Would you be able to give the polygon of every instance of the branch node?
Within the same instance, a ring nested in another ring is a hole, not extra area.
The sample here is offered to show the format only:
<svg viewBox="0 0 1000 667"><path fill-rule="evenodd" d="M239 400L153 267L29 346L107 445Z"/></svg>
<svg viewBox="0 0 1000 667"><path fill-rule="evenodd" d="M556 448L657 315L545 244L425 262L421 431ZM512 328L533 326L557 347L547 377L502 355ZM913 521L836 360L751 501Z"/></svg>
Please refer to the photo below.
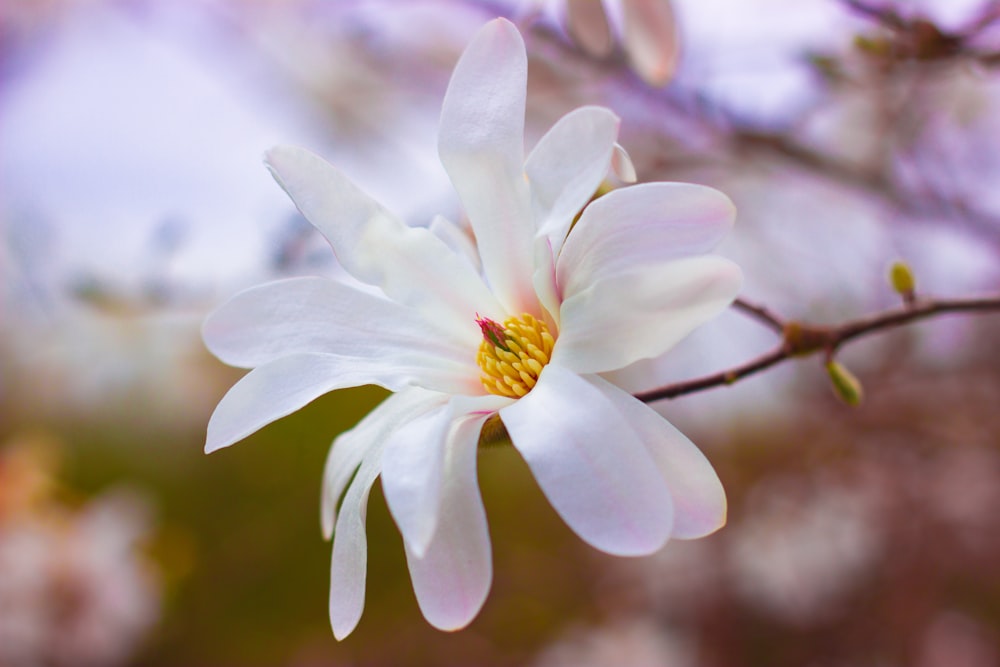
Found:
<svg viewBox="0 0 1000 667"><path fill-rule="evenodd" d="M808 356L821 349L831 350L836 347L837 339L835 332L828 327L811 325L796 321L789 321L784 326L782 332L785 348L790 356Z"/></svg>

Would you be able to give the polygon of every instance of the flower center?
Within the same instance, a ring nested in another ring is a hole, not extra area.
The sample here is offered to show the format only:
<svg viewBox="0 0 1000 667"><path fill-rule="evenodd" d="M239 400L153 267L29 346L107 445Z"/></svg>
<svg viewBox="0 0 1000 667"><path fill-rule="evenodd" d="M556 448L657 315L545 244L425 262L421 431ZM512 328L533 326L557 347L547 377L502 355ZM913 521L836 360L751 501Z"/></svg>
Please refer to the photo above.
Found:
<svg viewBox="0 0 1000 667"><path fill-rule="evenodd" d="M493 394L515 398L523 397L533 388L544 366L549 362L555 340L545 323L528 314L508 318L502 325L487 318L476 318L484 338L478 350L477 360L482 371L481 380L486 390Z"/></svg>

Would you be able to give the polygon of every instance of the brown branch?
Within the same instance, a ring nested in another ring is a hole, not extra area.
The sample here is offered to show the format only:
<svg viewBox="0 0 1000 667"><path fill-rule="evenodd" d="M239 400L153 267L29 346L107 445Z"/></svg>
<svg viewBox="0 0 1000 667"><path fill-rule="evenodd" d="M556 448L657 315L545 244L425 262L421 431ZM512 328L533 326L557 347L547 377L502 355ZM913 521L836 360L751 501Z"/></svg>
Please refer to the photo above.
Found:
<svg viewBox="0 0 1000 667"><path fill-rule="evenodd" d="M662 400L734 383L742 378L758 373L791 358L809 356L822 351L828 360L846 343L868 335L939 315L951 313L1000 312L1000 295L981 298L938 300L928 299L915 301L912 306L892 309L832 326L815 325L794 321L786 321L765 308L742 300L735 301L734 306L781 333L782 341L777 347L763 355L733 368L702 377L675 383L635 395L642 402Z"/></svg>
<svg viewBox="0 0 1000 667"><path fill-rule="evenodd" d="M758 304L752 303L742 298L737 298L732 304L735 309L739 310L769 328L779 333L783 333L785 324L782 318L781 318L765 307Z"/></svg>

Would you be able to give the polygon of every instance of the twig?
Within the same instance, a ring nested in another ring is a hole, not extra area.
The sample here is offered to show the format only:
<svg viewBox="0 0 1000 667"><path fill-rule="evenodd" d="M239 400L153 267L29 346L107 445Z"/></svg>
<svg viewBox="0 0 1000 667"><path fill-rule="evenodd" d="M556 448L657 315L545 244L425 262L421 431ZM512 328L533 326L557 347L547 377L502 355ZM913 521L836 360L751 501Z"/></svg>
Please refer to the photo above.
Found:
<svg viewBox="0 0 1000 667"><path fill-rule="evenodd" d="M779 333L783 333L785 324L783 320L764 306L752 303L742 298L737 298L732 305L736 309L741 311L761 323L765 326Z"/></svg>
<svg viewBox="0 0 1000 667"><path fill-rule="evenodd" d="M1000 295L982 298L936 300L928 299L915 301L912 306L887 310L873 315L848 321L836 326L814 325L796 321L786 321L763 307L752 304L741 299L734 303L735 307L782 334L782 342L771 351L734 368L699 378L683 381L638 394L636 398L647 403L732 384L742 378L755 374L791 358L809 356L822 351L828 360L846 343L868 335L943 314L961 312L1000 312Z"/></svg>

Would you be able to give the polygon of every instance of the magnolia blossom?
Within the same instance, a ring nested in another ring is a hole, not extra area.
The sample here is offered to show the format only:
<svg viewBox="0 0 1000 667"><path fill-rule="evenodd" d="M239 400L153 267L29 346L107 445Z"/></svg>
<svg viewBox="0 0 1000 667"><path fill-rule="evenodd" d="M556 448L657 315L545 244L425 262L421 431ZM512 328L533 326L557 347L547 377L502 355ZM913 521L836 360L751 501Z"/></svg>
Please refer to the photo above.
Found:
<svg viewBox="0 0 1000 667"><path fill-rule="evenodd" d="M617 189L589 203L616 158L618 118L606 108L582 107L563 117L524 159L523 137L527 63L523 41L513 24L498 18L479 32L458 62L442 106L439 153L467 213L476 243L441 218L425 229L406 226L320 158L300 148L278 147L267 153L267 166L306 218L325 235L348 276L344 279L300 277L262 285L237 295L207 319L205 342L224 362L253 369L224 396L208 424L207 452L226 447L331 390L373 383L395 392L356 426L335 440L323 474L322 527L333 540L329 618L337 638L352 632L364 608L367 551L365 523L369 490L380 476L388 507L402 534L412 582L424 617L436 627L451 631L469 623L484 603L492 578L490 540L476 475L477 448L483 424L497 416L554 508L581 538L602 551L623 555L649 554L673 537L694 538L713 532L725 522L725 496L716 474L699 450L656 412L608 380L604 374L659 355L730 303L741 285L741 272L731 261L707 254L731 227L735 210L725 195L706 187L675 183L650 183Z"/></svg>

